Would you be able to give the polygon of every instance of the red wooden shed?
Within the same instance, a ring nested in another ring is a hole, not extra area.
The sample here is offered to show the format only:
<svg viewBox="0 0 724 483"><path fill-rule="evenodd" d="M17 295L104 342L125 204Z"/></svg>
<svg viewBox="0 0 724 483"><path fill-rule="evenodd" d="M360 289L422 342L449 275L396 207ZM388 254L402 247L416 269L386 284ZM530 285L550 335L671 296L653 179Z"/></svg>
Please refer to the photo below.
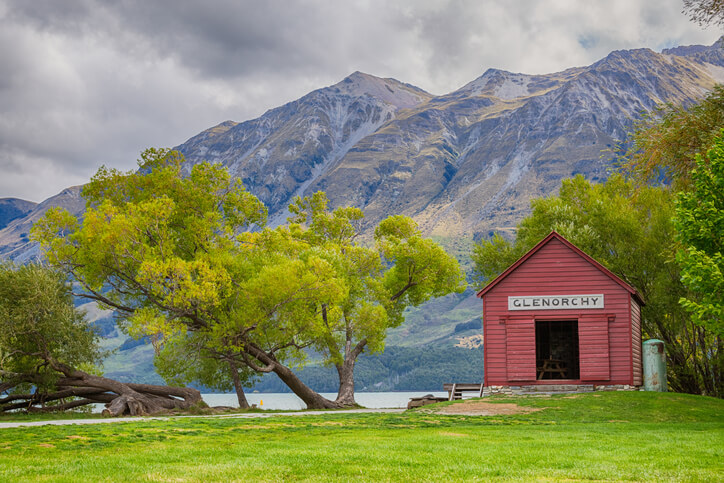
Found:
<svg viewBox="0 0 724 483"><path fill-rule="evenodd" d="M484 384L488 393L502 391L506 392L511 388L545 385L569 385L632 389L642 384L640 308L644 303L636 290L557 233L554 231L477 294L483 301L484 359Z"/></svg>

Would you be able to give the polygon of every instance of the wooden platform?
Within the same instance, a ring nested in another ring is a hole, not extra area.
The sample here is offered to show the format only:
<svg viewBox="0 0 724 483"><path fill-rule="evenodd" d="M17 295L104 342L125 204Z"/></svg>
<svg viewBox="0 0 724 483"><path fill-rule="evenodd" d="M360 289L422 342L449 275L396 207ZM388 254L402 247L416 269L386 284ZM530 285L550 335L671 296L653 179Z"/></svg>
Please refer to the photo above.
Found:
<svg viewBox="0 0 724 483"><path fill-rule="evenodd" d="M448 401L463 399L463 393L467 392L469 393L471 392L475 394L473 396L482 397L483 391L483 384L459 383L447 383L442 386L448 393Z"/></svg>

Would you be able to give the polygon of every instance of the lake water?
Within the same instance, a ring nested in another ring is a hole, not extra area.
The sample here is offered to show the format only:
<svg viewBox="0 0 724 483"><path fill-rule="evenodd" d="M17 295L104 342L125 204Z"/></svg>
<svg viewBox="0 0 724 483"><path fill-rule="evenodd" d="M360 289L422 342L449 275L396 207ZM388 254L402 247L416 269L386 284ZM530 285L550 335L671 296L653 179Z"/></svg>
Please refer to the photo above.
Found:
<svg viewBox="0 0 724 483"><path fill-rule="evenodd" d="M420 391L416 392L355 392L355 399L358 404L367 408L406 408L410 398L423 396L427 394L432 394L437 397L447 397L447 392L439 392ZM246 397L249 404L256 404L259 409L280 410L299 410L307 408L302 400L292 393L247 393ZM225 406L238 407L236 394L202 394L204 401L210 406ZM320 393L326 398L332 400L336 399L336 393Z"/></svg>

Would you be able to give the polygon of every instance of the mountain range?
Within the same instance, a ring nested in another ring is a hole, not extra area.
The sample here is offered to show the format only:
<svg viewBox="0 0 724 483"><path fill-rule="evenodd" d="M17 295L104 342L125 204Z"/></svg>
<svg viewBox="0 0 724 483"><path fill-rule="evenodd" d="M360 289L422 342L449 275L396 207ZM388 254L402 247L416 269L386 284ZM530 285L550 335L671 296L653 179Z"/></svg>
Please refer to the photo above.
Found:
<svg viewBox="0 0 724 483"><path fill-rule="evenodd" d="M417 220L425 234L445 238L480 238L495 230L509 233L528 211L530 199L555 193L562 179L580 173L592 180L604 180L611 169L616 142L623 140L634 119L664 103L689 104L706 93L715 83L724 81L724 50L720 41L711 46L683 46L657 52L647 49L616 51L590 66L572 68L549 75L528 75L492 69L452 93L437 96L398 80L355 72L337 84L314 91L297 100L268 111L259 118L242 122L227 121L205 130L177 147L187 158L186 169L203 160L222 163L268 206L272 224L284 223L287 206L294 196L325 190L334 206L353 205L364 208L368 228L390 214L406 214ZM37 205L13 199L0 200L0 257L25 261L39 254L26 237L30 226L50 206L63 206L78 214L84 209L79 187L72 187Z"/></svg>
<svg viewBox="0 0 724 483"><path fill-rule="evenodd" d="M205 160L222 163L268 206L274 223L284 222L286 206L293 196L325 190L334 205L354 205L364 209L369 227L392 213L413 216L428 235L477 238L495 230L510 231L527 211L530 199L555 193L562 179L580 173L593 180L604 180L611 166L616 142L624 139L633 119L663 103L688 104L700 97L716 83L724 80L724 49L716 46L681 47L658 53L648 49L616 51L592 65L546 75L524 75L492 69L452 93L436 97L409 84L356 72L337 84L316 91L245 123L224 122L203 132L177 147L186 155L188 166Z"/></svg>
<svg viewBox="0 0 724 483"><path fill-rule="evenodd" d="M592 180L605 180L613 165L616 144L623 141L636 118L664 103L691 104L724 79L724 44L721 40L711 46L684 46L657 52L647 49L616 51L593 64L544 75L530 75L490 69L457 90L438 96L397 80L355 72L337 84L314 91L290 103L270 110L258 118L242 122L227 121L205 130L177 147L186 157L185 170L204 160L223 164L269 207L271 224L284 223L287 205L294 196L325 190L334 206L354 205L364 209L367 230L389 214L410 215L424 231L465 256L471 239L486 237L495 230L511 235L518 221L529 212L530 199L555 193L562 179L580 173ZM51 206L61 206L78 215L85 209L80 187L76 185L38 204L15 199L0 199L0 257L23 262L39 257L38 247L27 239L31 225ZM437 317L424 310L412 311L405 325L389 333L389 344L419 345L453 337L480 315L478 306L465 297L451 297L435 302Z"/></svg>

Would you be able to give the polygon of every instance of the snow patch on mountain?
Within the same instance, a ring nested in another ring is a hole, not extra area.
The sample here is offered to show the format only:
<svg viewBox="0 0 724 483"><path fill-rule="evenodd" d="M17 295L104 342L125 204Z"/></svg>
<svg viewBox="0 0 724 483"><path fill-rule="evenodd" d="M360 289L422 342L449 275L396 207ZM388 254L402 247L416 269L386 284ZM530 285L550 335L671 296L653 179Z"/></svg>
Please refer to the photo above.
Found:
<svg viewBox="0 0 724 483"><path fill-rule="evenodd" d="M528 85L529 81L528 76L518 75L513 75L513 76L505 78L502 85L496 87L494 91L494 96L502 99L509 100L529 95Z"/></svg>

